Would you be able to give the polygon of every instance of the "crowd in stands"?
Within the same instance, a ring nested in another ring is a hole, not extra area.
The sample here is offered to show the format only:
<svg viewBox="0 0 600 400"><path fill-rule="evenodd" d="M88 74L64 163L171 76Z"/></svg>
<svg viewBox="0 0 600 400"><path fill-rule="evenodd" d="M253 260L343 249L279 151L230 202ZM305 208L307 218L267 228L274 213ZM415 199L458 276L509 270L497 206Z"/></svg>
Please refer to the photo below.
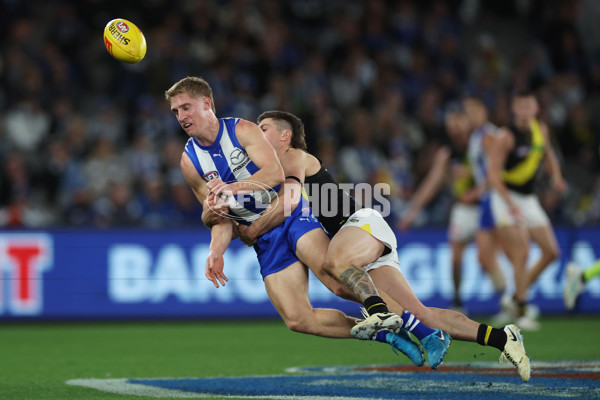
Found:
<svg viewBox="0 0 600 400"><path fill-rule="evenodd" d="M429 167L436 148L445 141L444 114L467 93L484 99L495 124L510 124L510 94L526 88L535 90L541 104L541 118L548 124L569 188L563 195L554 192L542 173L538 190L544 207L555 224L582 226L600 224L600 116L599 110L600 68L599 5L595 0L528 1L440 0L262 0L148 0L141 2L86 0L1 0L0 35L0 227L136 227L159 228L201 227L201 208L180 173L179 162L187 138L164 99L164 91L186 75L202 76L212 85L218 117L234 116L254 121L263 110L289 110L304 119L309 147L341 182L390 183L391 219L398 219ZM123 64L111 58L104 47L102 33L107 21L119 17L130 19L143 30L149 47L145 60L137 64ZM421 225L445 225L452 197L449 185L418 220Z"/></svg>

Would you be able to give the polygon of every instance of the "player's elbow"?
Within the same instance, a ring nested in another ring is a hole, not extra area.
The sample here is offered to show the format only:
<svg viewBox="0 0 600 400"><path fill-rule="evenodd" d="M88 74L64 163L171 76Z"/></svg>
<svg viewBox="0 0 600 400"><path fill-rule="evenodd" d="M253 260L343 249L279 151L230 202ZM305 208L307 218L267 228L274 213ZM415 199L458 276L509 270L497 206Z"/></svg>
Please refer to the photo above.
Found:
<svg viewBox="0 0 600 400"><path fill-rule="evenodd" d="M559 247L557 246L551 246L550 248L546 250L544 256L547 257L549 263L557 260L561 257L561 252Z"/></svg>
<svg viewBox="0 0 600 400"><path fill-rule="evenodd" d="M213 226L219 223L223 220L223 217L212 210L205 204L202 214L202 221L207 228L212 229Z"/></svg>

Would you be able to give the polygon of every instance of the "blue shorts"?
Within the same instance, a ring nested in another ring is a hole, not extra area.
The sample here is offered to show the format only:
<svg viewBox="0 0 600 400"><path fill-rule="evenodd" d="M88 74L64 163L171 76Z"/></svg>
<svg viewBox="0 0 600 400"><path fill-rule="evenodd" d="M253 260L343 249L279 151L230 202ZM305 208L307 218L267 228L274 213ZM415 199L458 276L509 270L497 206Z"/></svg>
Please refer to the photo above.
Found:
<svg viewBox="0 0 600 400"><path fill-rule="evenodd" d="M315 229L322 229L320 222L313 216L311 208L300 202L290 216L286 218L285 222L260 237L254 246L258 259L260 267L260 271L263 278L284 269L289 266L298 261L295 254L297 241L306 233Z"/></svg>
<svg viewBox="0 0 600 400"><path fill-rule="evenodd" d="M489 191L481 197L480 202L481 213L479 230L491 230L495 228L495 222L491 207L491 197Z"/></svg>

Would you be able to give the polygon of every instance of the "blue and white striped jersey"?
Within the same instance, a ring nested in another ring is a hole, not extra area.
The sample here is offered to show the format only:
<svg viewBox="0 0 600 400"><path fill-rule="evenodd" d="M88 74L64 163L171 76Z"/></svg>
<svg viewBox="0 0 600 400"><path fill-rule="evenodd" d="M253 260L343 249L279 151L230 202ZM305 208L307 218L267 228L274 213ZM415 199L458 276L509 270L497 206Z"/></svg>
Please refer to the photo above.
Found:
<svg viewBox="0 0 600 400"><path fill-rule="evenodd" d="M218 120L220 125L218 135L214 143L209 146L203 146L194 138L190 138L186 144L185 151L201 177L206 181L217 177L227 184L239 181L248 178L260 169L252 161L237 139L235 132L235 128L240 118L223 118ZM231 216L240 223L248 225L258 218L264 210L276 196L281 186L279 185L274 188L266 188L246 194L240 194L227 198Z"/></svg>
<svg viewBox="0 0 600 400"><path fill-rule="evenodd" d="M487 181L487 173L489 162L489 160L483 148L483 138L487 135L494 135L499 127L489 122L474 130L471 135L469 141L467 157L471 166L476 185L479 187L485 186Z"/></svg>

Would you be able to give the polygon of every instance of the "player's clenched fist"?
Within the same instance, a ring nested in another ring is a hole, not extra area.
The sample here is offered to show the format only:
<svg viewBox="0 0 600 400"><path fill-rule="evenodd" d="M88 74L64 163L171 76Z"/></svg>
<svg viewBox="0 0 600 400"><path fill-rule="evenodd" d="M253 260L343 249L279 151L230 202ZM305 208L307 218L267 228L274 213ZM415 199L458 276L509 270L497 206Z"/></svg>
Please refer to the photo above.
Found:
<svg viewBox="0 0 600 400"><path fill-rule="evenodd" d="M222 194L227 195L231 195L231 193L226 193L227 191L227 184L226 184L219 178L214 178L209 181L206 183L208 190L216 195L220 195Z"/></svg>

